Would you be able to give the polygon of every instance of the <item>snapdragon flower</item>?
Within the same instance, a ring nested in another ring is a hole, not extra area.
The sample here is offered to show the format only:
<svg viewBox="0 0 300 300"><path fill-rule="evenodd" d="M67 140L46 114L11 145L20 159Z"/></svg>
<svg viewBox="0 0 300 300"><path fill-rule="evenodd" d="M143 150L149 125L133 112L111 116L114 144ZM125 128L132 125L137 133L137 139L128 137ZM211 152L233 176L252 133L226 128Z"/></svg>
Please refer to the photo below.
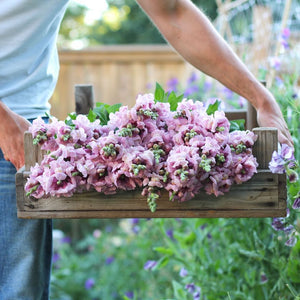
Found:
<svg viewBox="0 0 300 300"><path fill-rule="evenodd" d="M34 121L30 129L34 139L47 153L40 164L31 168L31 173L25 186L27 195L37 198L53 196L71 196L75 193L92 189L105 194L113 194L120 190L131 190L141 188L151 210L155 211L161 191L165 189L169 192L170 200L185 201L191 199L202 189L217 196L229 191L232 184L244 182L251 178L256 171L257 163L252 154L252 147L257 137L251 131L237 131L229 133L229 122L222 111L216 111L212 114L208 114L202 102L185 99L178 103L176 111L171 111L169 103L155 102L153 94L138 95L135 105L130 109L126 106L121 106L118 112L110 113L107 125L101 125L99 120L90 121L86 115L70 115L65 122L53 118L48 125L40 118ZM292 168L291 162L293 155L289 149L283 147L283 153L276 157L276 169L283 162Z"/></svg>

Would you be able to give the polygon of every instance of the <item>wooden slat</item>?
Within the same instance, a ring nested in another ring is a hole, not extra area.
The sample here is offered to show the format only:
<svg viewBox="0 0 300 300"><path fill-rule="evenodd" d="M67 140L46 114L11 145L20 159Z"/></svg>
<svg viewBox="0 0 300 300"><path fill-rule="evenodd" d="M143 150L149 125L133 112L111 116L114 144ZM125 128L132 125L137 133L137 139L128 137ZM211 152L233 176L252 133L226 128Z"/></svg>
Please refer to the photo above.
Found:
<svg viewBox="0 0 300 300"><path fill-rule="evenodd" d="M257 127L259 128L254 128L253 131L258 137L254 147L253 148L253 154L257 159L259 164L259 168L262 169L268 169L270 160L271 162L272 154L273 152L278 149L278 132L276 128L264 127Z"/></svg>
<svg viewBox="0 0 300 300"><path fill-rule="evenodd" d="M25 151L25 170L28 171L30 170L30 167L35 165L35 164L38 160L38 154L39 148L37 145L33 145L33 141L32 136L29 132L26 132L24 135L24 148L28 151Z"/></svg>
<svg viewBox="0 0 300 300"><path fill-rule="evenodd" d="M252 210L212 210L170 211L159 211L152 213L148 210L141 213L141 211L103 211L66 211L68 212L60 211L50 211L36 212L18 211L18 217L25 219L91 219L95 218L104 219L129 218L258 218L281 217L286 217L286 211L277 209L259 210Z"/></svg>
<svg viewBox="0 0 300 300"><path fill-rule="evenodd" d="M79 114L88 114L90 109L94 108L94 94L93 87L94 86L90 85L77 84L76 86L75 84L75 101L76 113Z"/></svg>
<svg viewBox="0 0 300 300"><path fill-rule="evenodd" d="M245 120L245 123L247 123L247 111L245 110L236 110L232 111L226 111L225 114L228 120L230 121L234 120L243 119Z"/></svg>

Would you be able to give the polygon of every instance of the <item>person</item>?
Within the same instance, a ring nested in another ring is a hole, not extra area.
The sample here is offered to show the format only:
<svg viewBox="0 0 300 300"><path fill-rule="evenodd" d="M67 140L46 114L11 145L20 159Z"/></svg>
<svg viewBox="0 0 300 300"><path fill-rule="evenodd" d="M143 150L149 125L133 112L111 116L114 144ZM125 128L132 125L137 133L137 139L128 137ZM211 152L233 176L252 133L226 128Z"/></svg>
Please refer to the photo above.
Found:
<svg viewBox="0 0 300 300"><path fill-rule="evenodd" d="M0 17L0 145L0 239L1 246L0 259L0 299L49 299L49 281L51 269L52 233L52 225L50 220L22 220L17 218L16 209L15 173L24 163L23 134L28 128L31 121L39 116L44 116L50 109L48 101L52 94L57 80L59 66L56 45L56 40L60 24L69 0L53 0L49 1L31 0L3 0L1 4ZM279 142L293 146L292 139L279 107L271 93L258 82L215 30L206 16L188 0L136 0L174 49L195 67L216 79L251 102L258 112L258 121L261 126L274 127L278 129Z"/></svg>

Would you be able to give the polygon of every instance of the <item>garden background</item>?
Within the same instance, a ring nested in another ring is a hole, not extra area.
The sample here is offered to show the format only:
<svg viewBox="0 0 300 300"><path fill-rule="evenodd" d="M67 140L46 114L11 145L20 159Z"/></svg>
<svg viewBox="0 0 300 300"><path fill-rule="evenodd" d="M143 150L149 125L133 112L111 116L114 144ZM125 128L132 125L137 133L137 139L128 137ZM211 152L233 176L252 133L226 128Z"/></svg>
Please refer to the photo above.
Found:
<svg viewBox="0 0 300 300"><path fill-rule="evenodd" d="M288 182L288 204L291 211L286 219L186 219L54 220L54 240L53 269L51 281L51 299L260 299L300 299L300 271L299 210L291 208L295 199L299 198L300 180L293 183ZM246 101L218 83L191 67L171 49L133 0L108 0L100 7L94 9L71 2L61 28L59 39L61 69L58 84L52 99L52 115L64 120L68 113L74 111L74 84L94 84L95 100L111 104L118 103L132 106L138 93L152 92L157 81L167 90L173 90L193 99L204 101L214 98L222 99L222 109L245 109ZM248 0L220 1L194 1L211 19L219 32L258 78L267 82L268 87L274 94L280 105L294 139L296 157L299 162L300 62L300 0L287 1Z"/></svg>

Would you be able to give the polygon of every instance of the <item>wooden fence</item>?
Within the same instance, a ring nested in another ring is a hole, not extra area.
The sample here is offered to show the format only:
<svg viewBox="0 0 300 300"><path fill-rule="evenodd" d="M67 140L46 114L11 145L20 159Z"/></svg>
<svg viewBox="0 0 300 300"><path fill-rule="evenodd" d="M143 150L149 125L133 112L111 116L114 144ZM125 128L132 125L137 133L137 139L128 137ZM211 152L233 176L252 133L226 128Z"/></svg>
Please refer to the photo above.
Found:
<svg viewBox="0 0 300 300"><path fill-rule="evenodd" d="M135 103L136 96L140 93L153 92L156 81L164 86L169 79L175 77L181 81L186 80L193 68L188 64L168 45L143 45L119 46L103 46L99 48L77 51L67 50L59 52L60 64L61 64L59 78L55 92L51 100L52 108L51 114L60 119L64 119L69 112L75 111L74 102L74 85L79 84L93 84L96 102L103 102L111 104L120 103L131 106Z"/></svg>

